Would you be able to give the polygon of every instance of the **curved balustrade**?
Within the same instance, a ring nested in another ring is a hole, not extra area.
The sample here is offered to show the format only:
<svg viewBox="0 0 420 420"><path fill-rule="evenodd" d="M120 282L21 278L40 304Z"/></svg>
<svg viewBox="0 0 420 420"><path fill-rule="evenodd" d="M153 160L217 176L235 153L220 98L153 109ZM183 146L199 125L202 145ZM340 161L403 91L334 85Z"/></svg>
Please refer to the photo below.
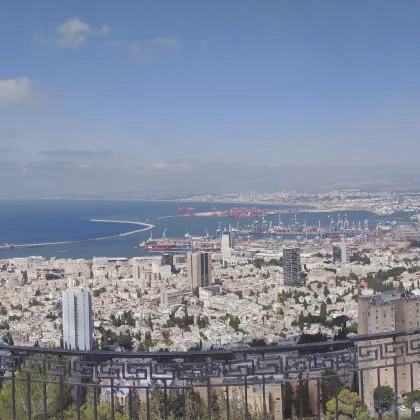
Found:
<svg viewBox="0 0 420 420"><path fill-rule="evenodd" d="M298 345L270 346L240 349L233 351L167 352L152 353L67 350L12 346L0 346L0 420L43 419L214 419L290 419L295 413L298 418L339 418L345 414L349 418L367 418L371 415L380 418L416 417L415 390L420 389L420 373L418 367L420 351L420 329L368 335L352 336L347 340Z"/></svg>

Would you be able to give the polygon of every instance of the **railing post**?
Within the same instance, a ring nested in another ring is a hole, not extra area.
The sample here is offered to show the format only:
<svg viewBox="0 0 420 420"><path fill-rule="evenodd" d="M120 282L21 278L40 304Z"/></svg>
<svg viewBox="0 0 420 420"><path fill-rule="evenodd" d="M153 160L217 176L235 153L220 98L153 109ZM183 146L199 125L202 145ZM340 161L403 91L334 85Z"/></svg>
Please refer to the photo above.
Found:
<svg viewBox="0 0 420 420"><path fill-rule="evenodd" d="M207 388L208 410L208 420L211 420L211 391L210 382L210 378L208 378L207 381Z"/></svg>
<svg viewBox="0 0 420 420"><path fill-rule="evenodd" d="M150 418L150 401L149 388L146 388L146 404L147 420L151 419Z"/></svg>
<svg viewBox="0 0 420 420"><path fill-rule="evenodd" d="M247 372L246 372L244 377L245 391L245 420L248 420L248 398L247 385L248 387L247 380Z"/></svg>
<svg viewBox="0 0 420 420"><path fill-rule="evenodd" d="M226 408L227 420L231 419L230 418L230 404L229 391L229 387L227 384L226 389Z"/></svg>
<svg viewBox="0 0 420 420"><path fill-rule="evenodd" d="M44 416L44 420L47 420L48 418L47 398L47 383L45 382L43 382L43 406Z"/></svg>
<svg viewBox="0 0 420 420"><path fill-rule="evenodd" d="M397 361L395 356L394 358L394 411L395 419L398 420L399 420L398 403L398 378L397 373L398 375L397 365Z"/></svg>
<svg viewBox="0 0 420 420"><path fill-rule="evenodd" d="M27 373L27 407L28 419L31 420L32 420L32 413L31 398L31 394L30 377L30 373Z"/></svg>
<svg viewBox="0 0 420 420"><path fill-rule="evenodd" d="M378 411L378 416L379 420L382 420L382 413L381 396L381 392L380 373L380 367L378 367L377 370L377 392Z"/></svg>
<svg viewBox="0 0 420 420"><path fill-rule="evenodd" d="M15 372L13 369L12 376L12 380L11 378L12 384L11 382L12 394L12 412L13 420L16 420L16 405L15 392L16 394L15 385Z"/></svg>
<svg viewBox="0 0 420 420"><path fill-rule="evenodd" d="M164 419L167 420L168 418L168 409L167 404L168 406L167 389L167 380L166 378L162 381L164 381Z"/></svg>
<svg viewBox="0 0 420 420"><path fill-rule="evenodd" d="M96 384L93 389L94 403L94 420L97 420L97 389Z"/></svg>
<svg viewBox="0 0 420 420"><path fill-rule="evenodd" d="M322 416L321 415L322 408L321 399L320 385L321 387L320 381L321 380L317 379L317 404L318 412L317 414L318 420L321 420Z"/></svg>
<svg viewBox="0 0 420 420"><path fill-rule="evenodd" d="M411 404L411 418L414 419L415 417L414 398L414 389L413 366L413 362L410 362L410 378L411 398L410 396Z"/></svg>
<svg viewBox="0 0 420 420"><path fill-rule="evenodd" d="M133 417L132 406L132 388L130 387L128 391L128 410L129 418L131 419Z"/></svg>
<svg viewBox="0 0 420 420"><path fill-rule="evenodd" d="M60 375L59 388L60 392L59 390L60 409L60 416L61 420L64 420L64 408L63 397L64 399L63 379L62 375Z"/></svg>
<svg viewBox="0 0 420 420"><path fill-rule="evenodd" d="M302 373L300 373L299 376L299 388L300 396L299 409L300 407L299 419L302 420L304 416L303 411L303 392Z"/></svg>
<svg viewBox="0 0 420 420"><path fill-rule="evenodd" d="M115 416L115 406L114 389L114 379L110 379L111 389L111 412L112 420L114 420Z"/></svg>
<svg viewBox="0 0 420 420"><path fill-rule="evenodd" d="M77 416L77 420L80 420L81 416L80 410L81 406L80 395L80 386L78 383L76 386L76 400Z"/></svg>
<svg viewBox="0 0 420 420"><path fill-rule="evenodd" d="M265 395L266 397L265 386L265 374L263 374L263 385L262 383L263 389L263 419L266 420L267 418L267 413L266 402Z"/></svg>

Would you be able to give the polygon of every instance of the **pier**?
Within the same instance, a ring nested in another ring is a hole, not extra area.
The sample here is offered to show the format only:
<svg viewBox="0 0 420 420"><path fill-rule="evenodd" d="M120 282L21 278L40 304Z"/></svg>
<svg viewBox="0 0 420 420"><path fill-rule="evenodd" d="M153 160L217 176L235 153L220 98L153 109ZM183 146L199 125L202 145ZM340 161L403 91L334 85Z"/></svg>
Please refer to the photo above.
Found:
<svg viewBox="0 0 420 420"><path fill-rule="evenodd" d="M55 245L59 245L68 244L88 242L95 241L100 241L134 234L139 233L153 229L155 226L151 224L142 222L124 221L116 220L112 220L90 219L91 222L107 223L130 224L135 225L142 226L142 228L131 231L124 233L102 237L85 239L77 240L64 241L39 243L25 244L14 245L14 248L39 247Z"/></svg>

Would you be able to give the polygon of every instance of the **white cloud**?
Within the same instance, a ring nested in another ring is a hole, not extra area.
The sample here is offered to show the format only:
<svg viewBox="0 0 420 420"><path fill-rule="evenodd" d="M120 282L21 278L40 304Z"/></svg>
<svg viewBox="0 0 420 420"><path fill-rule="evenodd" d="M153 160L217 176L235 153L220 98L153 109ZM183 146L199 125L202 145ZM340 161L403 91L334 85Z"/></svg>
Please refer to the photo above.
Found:
<svg viewBox="0 0 420 420"><path fill-rule="evenodd" d="M168 166L167 164L162 162L157 162L159 163L155 163L151 165L152 168L158 170L163 170L167 168Z"/></svg>
<svg viewBox="0 0 420 420"><path fill-rule="evenodd" d="M156 44L161 45L167 47L174 48L178 48L181 46L181 42L179 38L163 37L159 37L155 39Z"/></svg>
<svg viewBox="0 0 420 420"><path fill-rule="evenodd" d="M99 36L104 37L108 35L110 31L110 27L108 25L104 25L98 30L94 30L88 23L81 21L78 17L70 18L58 27L58 32L60 37L57 41L58 45L65 47L74 49L78 49L81 45L85 44L88 38L94 36Z"/></svg>
<svg viewBox="0 0 420 420"><path fill-rule="evenodd" d="M11 104L24 103L28 102L31 98L33 91L33 82L28 78L24 76L12 79L4 80L0 80L0 105L5 104Z"/></svg>
<svg viewBox="0 0 420 420"><path fill-rule="evenodd" d="M151 165L151 168L155 170L161 171L172 172L183 172L192 169L191 165L187 163L169 163L159 162Z"/></svg>

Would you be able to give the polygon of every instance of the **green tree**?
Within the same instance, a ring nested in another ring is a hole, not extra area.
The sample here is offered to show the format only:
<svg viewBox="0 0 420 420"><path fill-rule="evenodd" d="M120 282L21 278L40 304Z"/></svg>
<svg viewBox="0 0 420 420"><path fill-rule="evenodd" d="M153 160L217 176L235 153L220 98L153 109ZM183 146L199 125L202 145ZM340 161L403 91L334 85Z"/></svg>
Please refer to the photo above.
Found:
<svg viewBox="0 0 420 420"><path fill-rule="evenodd" d="M86 405L89 406L93 406L96 398L96 402L98 406L100 403L100 388L97 389L96 387L88 387L85 397Z"/></svg>
<svg viewBox="0 0 420 420"><path fill-rule="evenodd" d="M114 419L117 420L129 420L129 417L115 410L114 417L112 415L112 410L111 405L107 403L104 403L97 406L97 420L110 420ZM80 416L81 420L93 420L95 419L93 406L82 406L80 410ZM71 405L64 413L64 420L73 420L77 419L77 408L75 405ZM55 419L59 419L61 417L56 415Z"/></svg>
<svg viewBox="0 0 420 420"><path fill-rule="evenodd" d="M127 335L120 335L117 342L119 346L124 348L129 351L131 351L132 347L132 338L130 334L125 334Z"/></svg>
<svg viewBox="0 0 420 420"><path fill-rule="evenodd" d="M326 321L327 317L327 306L325 302L322 302L321 305L320 309L320 313L319 317L321 321Z"/></svg>
<svg viewBox="0 0 420 420"><path fill-rule="evenodd" d="M380 398L381 408L386 408L386 409L392 406L395 402L395 395L393 390L390 386L384 385L386 386L381 386L379 391L379 387L376 388L374 392L374 403L375 407L379 407L379 400Z"/></svg>
<svg viewBox="0 0 420 420"><path fill-rule="evenodd" d="M291 386L290 382L285 382L283 386L283 396L284 394L283 403L283 411L284 417L288 419L292 417L293 403L293 398L294 394L292 384Z"/></svg>
<svg viewBox="0 0 420 420"><path fill-rule="evenodd" d="M264 260L259 258L258 258L254 260L254 266L257 268L261 268L264 264Z"/></svg>
<svg viewBox="0 0 420 420"><path fill-rule="evenodd" d="M299 413L299 416L308 417L312 415L309 405L309 386L308 381L301 381L298 385L296 390L296 394L295 405L297 413ZM302 405L302 410L300 409Z"/></svg>
<svg viewBox="0 0 420 420"><path fill-rule="evenodd" d="M343 389L338 396L338 415L340 419L351 419L356 418L362 420L369 420L369 414L367 410L363 410L361 405L361 401L359 395L347 389ZM334 420L337 418L336 414L336 399L334 398L327 402L327 410L325 418L327 420Z"/></svg>
<svg viewBox="0 0 420 420"><path fill-rule="evenodd" d="M32 419L39 420L44 417L44 395L42 382L31 382L30 396L32 415ZM17 419L23 419L27 418L28 414L27 386L26 381L18 380L15 383L15 390L16 402L15 406ZM13 419L12 408L12 381L8 380L3 383L3 386L0 391L0 419ZM50 418L54 416L59 412L60 406L60 388L58 384L47 384L46 391L46 398L47 414ZM52 381L58 382L56 377L35 374L31 374L31 380ZM68 386L64 386L63 392L64 394L64 407L67 407L70 401L70 395ZM17 373L15 376L22 379L26 378L26 373Z"/></svg>
<svg viewBox="0 0 420 420"><path fill-rule="evenodd" d="M333 370L327 370L322 373L321 387L321 391L322 407L325 414L326 410L327 402L336 396L344 388L344 384L342 382L339 377L331 375L336 375L336 372ZM328 376L333 376L331 378L327 378Z"/></svg>
<svg viewBox="0 0 420 420"><path fill-rule="evenodd" d="M298 325L301 331L303 331L305 322L305 320L303 312L300 312L300 313L298 317Z"/></svg>
<svg viewBox="0 0 420 420"><path fill-rule="evenodd" d="M210 398L210 402L212 417L216 418L217 419L221 418L221 414L222 408L221 402L217 395L215 391L212 391L211 394Z"/></svg>
<svg viewBox="0 0 420 420"><path fill-rule="evenodd" d="M354 392L359 393L359 374L358 372L354 372L351 386L351 391ZM357 333L357 330L356 331Z"/></svg>

